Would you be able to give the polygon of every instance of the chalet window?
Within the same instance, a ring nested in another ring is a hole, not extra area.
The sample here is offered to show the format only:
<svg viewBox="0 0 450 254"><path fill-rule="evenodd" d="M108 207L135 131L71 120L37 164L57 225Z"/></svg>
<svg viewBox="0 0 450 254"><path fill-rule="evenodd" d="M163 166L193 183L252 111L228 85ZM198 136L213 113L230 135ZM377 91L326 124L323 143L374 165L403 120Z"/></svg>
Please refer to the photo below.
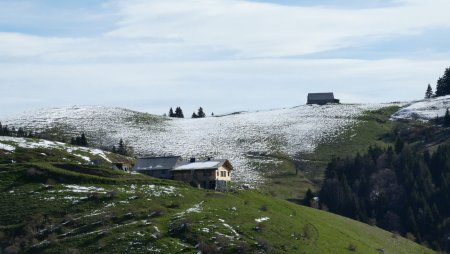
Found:
<svg viewBox="0 0 450 254"><path fill-rule="evenodd" d="M217 176L219 176L219 171L217 171Z"/></svg>
<svg viewBox="0 0 450 254"><path fill-rule="evenodd" d="M230 176L230 172L228 170L228 178Z"/></svg>
<svg viewBox="0 0 450 254"><path fill-rule="evenodd" d="M221 171L221 177L226 177L226 171Z"/></svg>

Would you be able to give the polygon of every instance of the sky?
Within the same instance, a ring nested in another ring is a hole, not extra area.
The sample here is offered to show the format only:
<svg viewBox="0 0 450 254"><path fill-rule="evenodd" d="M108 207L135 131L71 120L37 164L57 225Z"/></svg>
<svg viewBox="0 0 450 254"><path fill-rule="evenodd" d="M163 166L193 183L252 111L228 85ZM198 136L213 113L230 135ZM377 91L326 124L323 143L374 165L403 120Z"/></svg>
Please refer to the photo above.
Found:
<svg viewBox="0 0 450 254"><path fill-rule="evenodd" d="M84 0L70 1L48 0L0 0L0 119L34 109L83 105L101 105L122 107L162 115L171 107L181 106L187 116L201 105L207 113L213 112L217 114L245 110L260 110L305 105L307 92L333 92L344 103L373 103L422 99L428 83L435 86L437 80L450 65L450 1L446 0L253 0Z"/></svg>

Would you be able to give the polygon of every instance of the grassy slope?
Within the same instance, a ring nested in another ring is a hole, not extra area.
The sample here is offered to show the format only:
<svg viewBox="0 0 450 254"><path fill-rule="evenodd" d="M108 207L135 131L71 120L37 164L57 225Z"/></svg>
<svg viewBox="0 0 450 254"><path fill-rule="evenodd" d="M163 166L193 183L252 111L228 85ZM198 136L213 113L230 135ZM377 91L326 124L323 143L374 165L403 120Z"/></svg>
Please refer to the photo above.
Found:
<svg viewBox="0 0 450 254"><path fill-rule="evenodd" d="M366 151L370 145L375 145L386 146L390 144L389 139L386 135L389 135L394 127L394 123L389 120L390 116L399 109L396 107L388 107L378 110L368 112L359 118L358 124L349 129L332 143L323 143L318 146L314 153L310 154L299 154L295 160L287 156L279 155L274 155L275 158L282 159L283 163L279 174L269 176L269 181L266 185L266 191L274 196L286 199L301 199L308 188L315 189L320 185L322 179L322 175L328 163L333 156L338 156L343 157ZM295 171L299 168L299 172Z"/></svg>
<svg viewBox="0 0 450 254"><path fill-rule="evenodd" d="M236 253L239 248L246 253L252 253L264 250L271 253L378 253L382 249L387 253L433 253L423 247L400 237L395 237L389 232L325 212L300 206L253 191L242 191L231 193L219 193L211 191L195 189L178 182L155 179L150 177L113 171L106 167L97 167L66 163L63 167L58 163L46 162L37 162L37 158L31 158L31 162L24 162L12 165L0 164L0 229L3 233L0 242L4 248L12 243L3 242L14 231L20 236L22 230L42 233L31 237L37 246L27 252L60 253L72 248L85 253L110 253L139 252L144 253L160 251L164 253L196 253L195 245L200 241L204 249L223 246L227 253ZM65 185L74 183L85 186L103 188L86 192L73 192ZM264 217L271 219L258 224L255 219ZM38 231L28 230L38 224ZM15 153L27 153L18 149ZM355 250L350 252L349 246L353 246ZM52 232L44 229L54 228ZM106 192L115 194L109 196ZM18 239L26 239L22 236Z"/></svg>

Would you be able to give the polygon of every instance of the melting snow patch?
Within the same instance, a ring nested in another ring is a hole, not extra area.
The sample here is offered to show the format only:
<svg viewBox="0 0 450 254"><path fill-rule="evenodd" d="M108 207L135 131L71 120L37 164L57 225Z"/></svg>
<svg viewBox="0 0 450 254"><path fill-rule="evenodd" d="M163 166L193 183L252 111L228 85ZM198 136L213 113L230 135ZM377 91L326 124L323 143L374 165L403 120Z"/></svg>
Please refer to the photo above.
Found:
<svg viewBox="0 0 450 254"><path fill-rule="evenodd" d="M11 145L0 143L0 149L2 150L11 151L9 152L15 151L15 147Z"/></svg>
<svg viewBox="0 0 450 254"><path fill-rule="evenodd" d="M260 223L266 221L270 219L269 217L263 217L255 219L256 222Z"/></svg>
<svg viewBox="0 0 450 254"><path fill-rule="evenodd" d="M86 193L93 192L106 193L105 189L97 187L92 186L88 186L70 185L63 185L64 187L68 189L69 190L61 190L58 192L64 192L68 191L78 193Z"/></svg>
<svg viewBox="0 0 450 254"><path fill-rule="evenodd" d="M88 162L92 161L91 160L89 157L73 153L71 154L75 156L76 156Z"/></svg>
<svg viewBox="0 0 450 254"><path fill-rule="evenodd" d="M407 106L399 110L399 111L392 115L392 119L415 119L430 120L434 118L444 116L447 108L450 108L450 96L444 96L442 97L438 97L436 98L419 101L414 102Z"/></svg>
<svg viewBox="0 0 450 254"><path fill-rule="evenodd" d="M204 202L205 201L201 201L200 203L194 205L193 207L189 208L182 212L176 214L176 217L181 217L185 215L185 214L192 213L199 213L203 210L202 206Z"/></svg>

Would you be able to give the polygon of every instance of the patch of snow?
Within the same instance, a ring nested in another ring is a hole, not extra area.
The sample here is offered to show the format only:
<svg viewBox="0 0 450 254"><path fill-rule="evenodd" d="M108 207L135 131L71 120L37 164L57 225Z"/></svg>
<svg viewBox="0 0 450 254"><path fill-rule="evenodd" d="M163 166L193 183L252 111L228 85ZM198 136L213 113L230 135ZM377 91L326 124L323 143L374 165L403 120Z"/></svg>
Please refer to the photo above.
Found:
<svg viewBox="0 0 450 254"><path fill-rule="evenodd" d="M91 186L83 186L75 185L71 184L73 185L62 185L68 190L59 190L59 192L66 192L68 191L76 193L86 193L93 192L106 193L105 189L97 187Z"/></svg>
<svg viewBox="0 0 450 254"><path fill-rule="evenodd" d="M106 156L104 151L97 149L91 149L90 152L93 155L97 155L101 157L106 161L110 163L112 163L112 161Z"/></svg>
<svg viewBox="0 0 450 254"><path fill-rule="evenodd" d="M10 152L15 151L16 148L14 146L6 144L0 143L0 148L1 150L5 150Z"/></svg>
<svg viewBox="0 0 450 254"><path fill-rule="evenodd" d="M234 230L235 229L228 224L224 223L223 223L223 225L227 228L234 234L238 237L240 235Z"/></svg>
<svg viewBox="0 0 450 254"><path fill-rule="evenodd" d="M92 161L91 160L89 157L73 153L71 154L82 159L88 162Z"/></svg>
<svg viewBox="0 0 450 254"><path fill-rule="evenodd" d="M426 120L430 120L437 117L443 117L445 114L447 108L450 108L450 96L444 96L440 97L418 101L413 102L407 106L399 110L399 111L392 115L392 119L411 119Z"/></svg>
<svg viewBox="0 0 450 254"><path fill-rule="evenodd" d="M202 206L204 202L204 201L199 202L201 203L196 204L192 207L187 209L186 210L176 214L175 217L181 217L185 215L185 214L192 213L199 213L203 210Z"/></svg>
<svg viewBox="0 0 450 254"><path fill-rule="evenodd" d="M255 219L256 222L260 223L266 221L270 219L269 217L263 217Z"/></svg>

